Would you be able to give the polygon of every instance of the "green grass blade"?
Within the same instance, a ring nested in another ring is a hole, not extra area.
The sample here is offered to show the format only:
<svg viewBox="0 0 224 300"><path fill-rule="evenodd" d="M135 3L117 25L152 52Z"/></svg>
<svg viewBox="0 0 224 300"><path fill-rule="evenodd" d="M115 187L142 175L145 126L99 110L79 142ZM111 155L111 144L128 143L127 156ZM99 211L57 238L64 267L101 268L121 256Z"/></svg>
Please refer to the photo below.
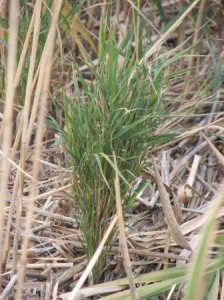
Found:
<svg viewBox="0 0 224 300"><path fill-rule="evenodd" d="M220 207L224 201L224 191L220 190L217 196L213 206L207 216L207 220L203 227L201 239L196 253L194 259L192 266L190 270L190 278L189 282L187 286L185 300L198 299L198 300L203 299L203 287L205 276L206 269L206 265L208 260L208 255L207 253L214 239L214 232L216 221L216 216Z"/></svg>

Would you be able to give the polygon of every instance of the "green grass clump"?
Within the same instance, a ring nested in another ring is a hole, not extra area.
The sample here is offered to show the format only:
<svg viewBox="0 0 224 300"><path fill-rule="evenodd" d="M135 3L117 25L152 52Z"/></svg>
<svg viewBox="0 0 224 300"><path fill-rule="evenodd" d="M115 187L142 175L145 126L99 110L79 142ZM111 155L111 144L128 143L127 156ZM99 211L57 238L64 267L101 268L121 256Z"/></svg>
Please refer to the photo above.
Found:
<svg viewBox="0 0 224 300"><path fill-rule="evenodd" d="M124 200L124 206L131 205L130 200L125 196L129 185L135 177L139 175L140 163L158 125L161 121L160 115L164 112L162 99L166 84L164 69L160 67L150 68L143 64L138 64L131 48L132 35L128 35L119 46L115 41L113 31L111 29L107 41L101 24L99 43L99 65L95 68L90 61L89 70L92 79L87 82L77 66L74 66L74 80L75 100L71 99L64 95L64 104L65 126L66 130L61 132L67 150L71 157L71 162L74 169L74 181L73 188L76 212L82 235L82 239L88 258L92 256L100 242L108 225L111 216L115 213L114 172L112 154L115 151L122 180L121 185L121 195ZM94 276L97 281L101 274L104 259L103 257L94 271Z"/></svg>

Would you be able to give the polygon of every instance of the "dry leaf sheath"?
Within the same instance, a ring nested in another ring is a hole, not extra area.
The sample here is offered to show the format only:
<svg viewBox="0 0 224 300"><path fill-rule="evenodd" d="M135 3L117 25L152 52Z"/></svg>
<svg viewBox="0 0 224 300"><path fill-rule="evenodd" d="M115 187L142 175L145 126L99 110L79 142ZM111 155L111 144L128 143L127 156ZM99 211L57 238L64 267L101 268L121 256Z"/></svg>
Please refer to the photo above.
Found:
<svg viewBox="0 0 224 300"><path fill-rule="evenodd" d="M190 247L181 231L172 209L172 207L170 203L169 196L165 188L160 175L157 167L154 161L153 163L155 172L155 176L160 195L160 199L162 206L163 211L165 216L165 220L167 224L171 229L171 233L176 243L183 248L192 251L191 247Z"/></svg>

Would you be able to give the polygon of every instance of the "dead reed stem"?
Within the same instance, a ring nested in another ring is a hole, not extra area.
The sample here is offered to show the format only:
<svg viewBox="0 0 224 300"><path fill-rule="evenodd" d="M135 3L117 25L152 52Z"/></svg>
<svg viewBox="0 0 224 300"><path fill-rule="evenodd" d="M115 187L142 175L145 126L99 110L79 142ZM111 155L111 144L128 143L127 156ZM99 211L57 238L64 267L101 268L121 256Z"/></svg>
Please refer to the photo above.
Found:
<svg viewBox="0 0 224 300"><path fill-rule="evenodd" d="M20 164L21 168L25 171L26 151L26 139L30 106L31 99L32 93L32 84L35 64L37 48L38 48L38 42L40 23L40 17L41 13L42 1L38 0L35 5L34 10L29 27L28 32L26 37L19 64L17 71L16 79L14 84L17 86L19 81L20 76L27 51L30 38L34 25L34 31L29 69L27 82L26 89L25 100L23 112L23 121L22 136ZM21 173L17 175L20 177L19 180L18 195L16 213L16 230L13 249L14 253L13 258L13 265L15 269L17 262L18 238L19 234L20 222L20 218L22 206L23 186L24 178L24 174L20 172Z"/></svg>
<svg viewBox="0 0 224 300"><path fill-rule="evenodd" d="M10 164L8 159L10 158L10 150L12 142L13 113L13 108L15 89L13 85L16 69L17 44L18 38L19 12L19 0L15 0L10 2L9 15L9 29L8 52L7 62L6 81L6 98L4 112L4 124L1 126L4 127L4 134L2 143L2 147L4 155L1 161L1 171L4 176L1 176L0 191L0 229L1 227L0 236L0 247L2 247L3 239L4 212L5 203L6 199L6 194L8 186L8 181L10 168ZM2 253L0 250L0 274L2 270ZM0 287L1 285L1 276L0 278Z"/></svg>
<svg viewBox="0 0 224 300"><path fill-rule="evenodd" d="M53 5L54 9L52 13L52 21L42 56L42 61L40 69L39 78L42 76L41 81L41 86L39 83L39 98L37 99L39 104L39 110L37 131L36 136L36 140L34 152L33 177L34 179L38 178L39 172L39 161L40 157L44 126L46 113L45 108L48 95L48 89L50 78L50 73L51 69L54 46L56 33L57 23L62 4L62 0L58 1L54 1ZM36 186L35 182L32 182L30 200L28 203L26 220L25 225L25 232L22 245L22 253L20 259L19 277L18 281L16 297L17 300L22 299L23 283L24 283L26 263L27 257L27 252L29 241L29 233L31 228L32 222L32 217L34 206L34 198L36 194Z"/></svg>

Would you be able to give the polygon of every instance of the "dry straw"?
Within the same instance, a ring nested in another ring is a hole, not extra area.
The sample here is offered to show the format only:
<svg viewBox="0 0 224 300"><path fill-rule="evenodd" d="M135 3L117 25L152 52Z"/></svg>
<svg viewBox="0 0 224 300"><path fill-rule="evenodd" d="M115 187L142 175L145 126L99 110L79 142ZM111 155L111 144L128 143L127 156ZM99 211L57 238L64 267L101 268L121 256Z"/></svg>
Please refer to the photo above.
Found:
<svg viewBox="0 0 224 300"><path fill-rule="evenodd" d="M4 222L4 211L5 203L7 195L8 182L10 169L10 163L8 159L10 158L10 150L12 142L13 113L13 105L14 101L15 89L12 83L14 82L16 67L17 44L18 38L19 14L19 1L15 0L16 1L10 1L9 16L9 32L8 49L6 81L6 97L4 113L4 123L2 126L4 129L4 134L2 138L2 147L4 155L2 158L0 168L2 173L0 185L0 229L1 227L0 236L0 246L2 245L3 239L3 232L2 230ZM0 250L0 273L2 273L2 253ZM0 286L1 284L1 276L0 278Z"/></svg>
<svg viewBox="0 0 224 300"><path fill-rule="evenodd" d="M43 127L45 122L46 112L46 103L48 96L48 87L50 78L50 74L54 47L57 26L57 22L61 8L62 4L62 0L58 1L54 1L53 5L54 9L52 13L52 23L49 31L44 50L43 51L40 68L39 77L37 85L37 91L39 106L38 123L36 135L36 142L34 152L34 156L33 175L34 179L38 178L39 170L39 161L41 152L41 148L43 135ZM24 282L27 253L29 241L29 233L31 228L32 222L32 217L34 205L34 198L36 194L36 185L33 181L30 197L28 204L27 211L27 216L25 226L25 232L22 247L22 254L20 259L19 278L16 297L17 300L22 299L23 282ZM41 7L41 1L39 1L40 9Z"/></svg>

